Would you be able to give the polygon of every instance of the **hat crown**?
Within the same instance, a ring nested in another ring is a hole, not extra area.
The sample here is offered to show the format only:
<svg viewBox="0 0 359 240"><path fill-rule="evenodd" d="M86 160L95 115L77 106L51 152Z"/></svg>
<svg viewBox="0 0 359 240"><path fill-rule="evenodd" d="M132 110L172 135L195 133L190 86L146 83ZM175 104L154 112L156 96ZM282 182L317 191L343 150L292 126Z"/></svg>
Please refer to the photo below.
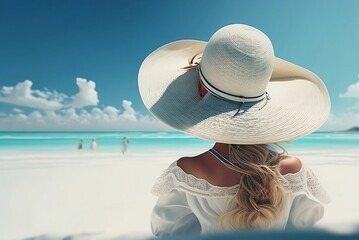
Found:
<svg viewBox="0 0 359 240"><path fill-rule="evenodd" d="M255 97L264 94L272 73L274 65L274 51L270 40L264 33L255 28L246 25L238 24L234 24L219 29L210 39L204 50L200 64L203 75L210 84L221 91L229 94L246 97Z"/></svg>

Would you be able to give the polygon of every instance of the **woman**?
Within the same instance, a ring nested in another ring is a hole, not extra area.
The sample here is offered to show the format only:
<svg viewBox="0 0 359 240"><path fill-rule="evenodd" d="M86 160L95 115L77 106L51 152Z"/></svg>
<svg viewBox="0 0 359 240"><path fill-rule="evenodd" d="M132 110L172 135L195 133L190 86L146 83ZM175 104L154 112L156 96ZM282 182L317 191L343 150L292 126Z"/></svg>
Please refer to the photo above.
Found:
<svg viewBox="0 0 359 240"><path fill-rule="evenodd" d="M142 98L147 108L162 122L180 131L215 142L212 149L194 157L184 157L171 164L158 180L153 189L158 198L152 214L151 224L153 233L158 236L202 234L224 230L283 228L311 226L324 215L324 203L328 202L328 197L315 176L298 158L289 156L284 152L279 153L280 148L277 143L286 142L310 133L319 128L326 119L330 111L330 102L328 93L324 84L315 74L303 68L275 57L271 42L265 34L250 26L236 24L224 27L217 31L208 42L189 40L177 41L164 46L151 53L142 64L139 74L139 87Z"/></svg>
<svg viewBox="0 0 359 240"><path fill-rule="evenodd" d="M125 153L127 153L127 146L129 143L129 139L127 137L123 137L122 139L121 150L123 156Z"/></svg>
<svg viewBox="0 0 359 240"><path fill-rule="evenodd" d="M95 151L96 149L97 144L96 143L96 139L94 138L92 138L92 141L90 147L91 151Z"/></svg>

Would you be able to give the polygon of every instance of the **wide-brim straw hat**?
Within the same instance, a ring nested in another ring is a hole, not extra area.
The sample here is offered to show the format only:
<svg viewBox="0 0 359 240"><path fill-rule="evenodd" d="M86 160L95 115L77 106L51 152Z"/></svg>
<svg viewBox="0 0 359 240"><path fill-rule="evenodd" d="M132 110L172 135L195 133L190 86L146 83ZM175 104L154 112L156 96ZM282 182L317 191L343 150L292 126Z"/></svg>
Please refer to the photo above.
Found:
<svg viewBox="0 0 359 240"><path fill-rule="evenodd" d="M144 60L139 71L138 79L140 94L145 105L154 116L167 125L175 129L203 139L217 142L233 144L256 144L279 143L293 140L317 130L326 120L330 111L330 100L326 87L320 78L309 70L274 56L272 44L266 35L257 29L246 25L234 24L222 28L215 33L208 42L193 40L183 40L170 43L159 48L153 52ZM203 97L199 96L199 80L209 92Z"/></svg>

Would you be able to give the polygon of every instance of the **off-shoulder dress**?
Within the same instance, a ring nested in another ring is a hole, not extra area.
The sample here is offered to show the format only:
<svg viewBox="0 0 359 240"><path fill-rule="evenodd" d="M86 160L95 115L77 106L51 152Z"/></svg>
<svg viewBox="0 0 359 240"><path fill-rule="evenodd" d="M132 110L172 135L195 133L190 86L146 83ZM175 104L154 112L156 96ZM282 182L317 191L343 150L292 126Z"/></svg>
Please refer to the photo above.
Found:
<svg viewBox="0 0 359 240"><path fill-rule="evenodd" d="M184 235L206 234L217 231L215 226L219 216L232 209L236 208L236 204L234 200L239 185L228 187L221 187L213 185L204 179L200 179L183 171L175 161L161 175L153 187L153 192L158 198L157 202L152 212L151 221L152 233L157 236ZM287 198L286 206L274 228L276 229L297 228L312 226L323 217L324 211L324 205L330 201L329 197L317 178L311 170L303 165L299 172L292 174L280 175L280 181L287 192Z"/></svg>

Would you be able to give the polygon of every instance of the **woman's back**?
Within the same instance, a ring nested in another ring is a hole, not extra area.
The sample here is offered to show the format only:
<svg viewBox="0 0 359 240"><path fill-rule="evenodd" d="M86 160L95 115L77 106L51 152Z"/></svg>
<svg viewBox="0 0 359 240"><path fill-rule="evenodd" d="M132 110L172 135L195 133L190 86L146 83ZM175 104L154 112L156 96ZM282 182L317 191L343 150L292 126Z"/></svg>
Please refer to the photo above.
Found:
<svg viewBox="0 0 359 240"><path fill-rule="evenodd" d="M324 123L330 111L330 103L329 96L324 84L319 77L304 68L275 57L273 47L269 39L262 31L246 25L234 24L219 29L207 42L188 40L177 41L165 45L152 52L142 63L139 74L139 87L142 98L146 106L158 119L177 130L217 143L214 147L207 152L194 157L184 157L172 164L162 175L154 187L155 194L159 197L152 216L152 227L155 235L168 235L202 233L222 229L236 230L311 225L323 216L323 199L322 188L311 171L303 167L299 159L283 155L267 145L291 141L314 131Z"/></svg>
<svg viewBox="0 0 359 240"><path fill-rule="evenodd" d="M237 171L229 168L220 161L214 155L209 152L205 152L201 154L193 157L183 157L177 161L177 166L181 168L183 171L196 177L207 181L213 185L223 187L229 187L238 184L240 180L241 174ZM279 163L279 168L282 175L290 174L294 174L299 172L302 166L301 160L295 157L287 156L286 158L282 158ZM217 143L214 147L215 150L221 154L224 158L229 159L229 152L227 144L223 144Z"/></svg>
<svg viewBox="0 0 359 240"><path fill-rule="evenodd" d="M240 186L238 180L241 175L237 172L228 168L209 153L207 152L195 157L188 157L182 158L170 165L168 169L162 174L154 186L153 193L159 197L158 201L152 212L151 224L153 233L158 236L204 234L218 231L224 228L218 227L218 220L220 216L227 212L238 208L238 204L236 200L236 195ZM324 203L328 202L328 197L313 173L308 169L301 166L300 160L293 158L287 158L282 160L282 167L281 172L288 174L281 175L279 180L286 192L286 201L281 212L272 228L280 229L298 227L311 226L323 216L324 210ZM299 171L293 172L287 172L288 171L298 170L298 162L300 165ZM214 174L208 171L208 167L213 170ZM217 166L216 171L211 168Z"/></svg>

